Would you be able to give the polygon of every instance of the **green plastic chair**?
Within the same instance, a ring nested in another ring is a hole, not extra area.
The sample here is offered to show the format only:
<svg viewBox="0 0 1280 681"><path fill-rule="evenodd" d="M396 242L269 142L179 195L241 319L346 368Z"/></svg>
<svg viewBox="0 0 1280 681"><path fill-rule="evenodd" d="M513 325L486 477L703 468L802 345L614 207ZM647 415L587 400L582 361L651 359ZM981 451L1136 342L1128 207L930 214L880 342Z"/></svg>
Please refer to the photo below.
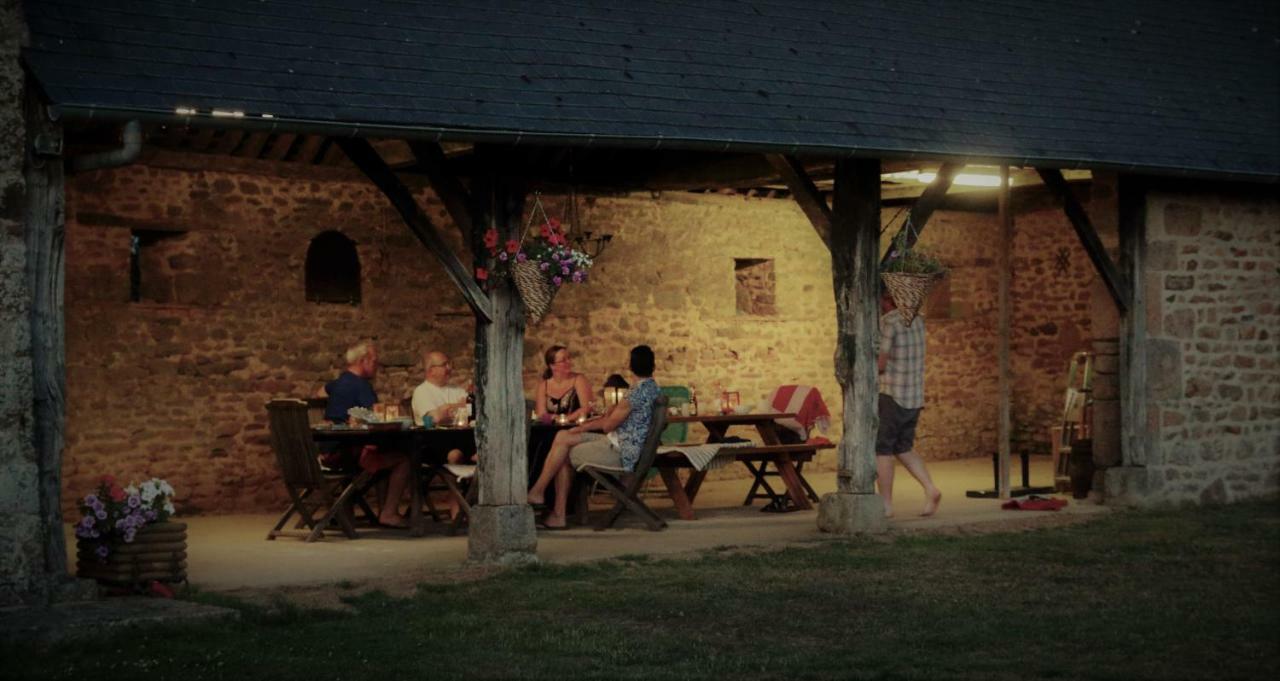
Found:
<svg viewBox="0 0 1280 681"><path fill-rule="evenodd" d="M676 385L660 386L660 393L668 398L669 407L681 408L692 399L689 387ZM677 423L668 425L661 434L660 442L665 445L675 444L685 442L688 434L688 423Z"/></svg>

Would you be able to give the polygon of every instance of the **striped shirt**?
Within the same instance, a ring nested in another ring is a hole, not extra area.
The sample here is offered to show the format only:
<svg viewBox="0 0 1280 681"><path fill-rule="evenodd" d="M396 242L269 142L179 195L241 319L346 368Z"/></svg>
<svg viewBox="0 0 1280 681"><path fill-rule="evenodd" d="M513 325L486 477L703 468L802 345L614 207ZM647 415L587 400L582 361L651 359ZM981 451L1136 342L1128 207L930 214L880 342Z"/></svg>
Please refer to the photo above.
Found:
<svg viewBox="0 0 1280 681"><path fill-rule="evenodd" d="M889 355L885 370L879 376L879 392L890 396L902 407L908 409L922 408L924 404L924 377L926 341L924 320L918 314L909 327L904 324L901 313L895 309L881 316L880 325L879 353Z"/></svg>

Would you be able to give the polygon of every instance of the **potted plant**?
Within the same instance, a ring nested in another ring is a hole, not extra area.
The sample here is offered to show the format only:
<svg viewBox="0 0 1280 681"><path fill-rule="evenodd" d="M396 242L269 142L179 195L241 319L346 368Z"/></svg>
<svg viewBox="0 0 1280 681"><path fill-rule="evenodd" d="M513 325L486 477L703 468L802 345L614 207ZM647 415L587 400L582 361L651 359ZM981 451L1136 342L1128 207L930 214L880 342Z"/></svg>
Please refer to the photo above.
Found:
<svg viewBox="0 0 1280 681"><path fill-rule="evenodd" d="M497 230L491 228L484 234L484 243L490 257L489 268L477 268L477 279L485 280L491 276L511 276L526 307L526 316L536 325L548 312L555 295L564 284L585 282L593 261L585 252L570 245L563 225L557 219L548 217L536 194L534 204L522 240L510 240L500 245ZM541 223L535 231L533 226L540 216Z"/></svg>
<svg viewBox="0 0 1280 681"><path fill-rule="evenodd" d="M909 221L907 226L895 237L885 262L881 269L881 279L901 313L906 324L910 324L918 313L929 292L946 274L946 267L941 261L921 249L915 247L909 237L912 230Z"/></svg>
<svg viewBox="0 0 1280 681"><path fill-rule="evenodd" d="M154 478L137 485L121 486L113 476L107 475L99 479L97 490L85 496L80 503L81 517L74 528L77 539L77 575L113 585L134 586L150 582L181 582L186 580L186 524L169 521L175 511L172 501L174 490L166 481Z"/></svg>

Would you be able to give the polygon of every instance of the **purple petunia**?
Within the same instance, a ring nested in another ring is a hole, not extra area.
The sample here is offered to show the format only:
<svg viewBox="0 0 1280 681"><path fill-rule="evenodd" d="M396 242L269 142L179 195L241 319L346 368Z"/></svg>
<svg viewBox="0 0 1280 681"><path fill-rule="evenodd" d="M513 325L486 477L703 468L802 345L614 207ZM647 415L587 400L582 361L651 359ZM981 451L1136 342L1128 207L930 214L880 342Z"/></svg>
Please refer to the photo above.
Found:
<svg viewBox="0 0 1280 681"><path fill-rule="evenodd" d="M508 260L508 256L506 252L504 251L498 254L498 258L500 261L504 261Z"/></svg>
<svg viewBox="0 0 1280 681"><path fill-rule="evenodd" d="M570 274L570 268L566 266L562 266L561 269L561 274L566 275Z"/></svg>
<svg viewBox="0 0 1280 681"><path fill-rule="evenodd" d="M109 553L108 547L104 545L100 545L95 552L100 558L106 558Z"/></svg>
<svg viewBox="0 0 1280 681"><path fill-rule="evenodd" d="M136 530L132 528L128 528L124 533L124 541L127 543L131 543L134 539L136 534Z"/></svg>
<svg viewBox="0 0 1280 681"><path fill-rule="evenodd" d="M137 495L132 495L128 497L127 504L130 508L137 508L142 504L141 498Z"/></svg>
<svg viewBox="0 0 1280 681"><path fill-rule="evenodd" d="M580 271L573 273L572 279L574 283L581 283L585 277L584 273Z"/></svg>
<svg viewBox="0 0 1280 681"><path fill-rule="evenodd" d="M549 267L548 263L544 262L540 262L539 265L539 269L543 271L546 271Z"/></svg>
<svg viewBox="0 0 1280 681"><path fill-rule="evenodd" d="M560 286L563 282L562 278L559 276L553 276L552 279L552 283L556 286Z"/></svg>
<svg viewBox="0 0 1280 681"><path fill-rule="evenodd" d="M518 253L517 254L517 262L524 262L528 259L526 255L523 251Z"/></svg>
<svg viewBox="0 0 1280 681"><path fill-rule="evenodd" d="M92 507L96 506L100 503L97 495L93 494L88 494L84 499L84 505Z"/></svg>
<svg viewBox="0 0 1280 681"><path fill-rule="evenodd" d="M105 520L107 517L105 510L101 509L95 510L95 516L100 520Z"/></svg>

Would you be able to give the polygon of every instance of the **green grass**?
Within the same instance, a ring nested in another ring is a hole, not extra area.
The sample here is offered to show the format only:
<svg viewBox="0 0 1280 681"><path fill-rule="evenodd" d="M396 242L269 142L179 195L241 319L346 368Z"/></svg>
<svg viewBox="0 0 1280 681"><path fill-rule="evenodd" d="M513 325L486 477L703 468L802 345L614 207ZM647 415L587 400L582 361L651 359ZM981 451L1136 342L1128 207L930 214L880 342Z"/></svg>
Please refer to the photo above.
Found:
<svg viewBox="0 0 1280 681"><path fill-rule="evenodd" d="M534 566L469 584L423 584L412 598L394 599L380 592L343 595L351 612L304 610L280 601L269 607L240 604L242 621L231 625L131 632L107 640L74 643L47 650L0 648L0 678L45 678L308 679L361 678L684 678L1161 679L1273 678L1280 669L1280 504L1272 501L1217 508L1123 513L1084 526L973 536L928 535L828 544L771 553L712 552L697 560L624 559L590 565ZM228 598L199 593L197 599L226 605Z"/></svg>

